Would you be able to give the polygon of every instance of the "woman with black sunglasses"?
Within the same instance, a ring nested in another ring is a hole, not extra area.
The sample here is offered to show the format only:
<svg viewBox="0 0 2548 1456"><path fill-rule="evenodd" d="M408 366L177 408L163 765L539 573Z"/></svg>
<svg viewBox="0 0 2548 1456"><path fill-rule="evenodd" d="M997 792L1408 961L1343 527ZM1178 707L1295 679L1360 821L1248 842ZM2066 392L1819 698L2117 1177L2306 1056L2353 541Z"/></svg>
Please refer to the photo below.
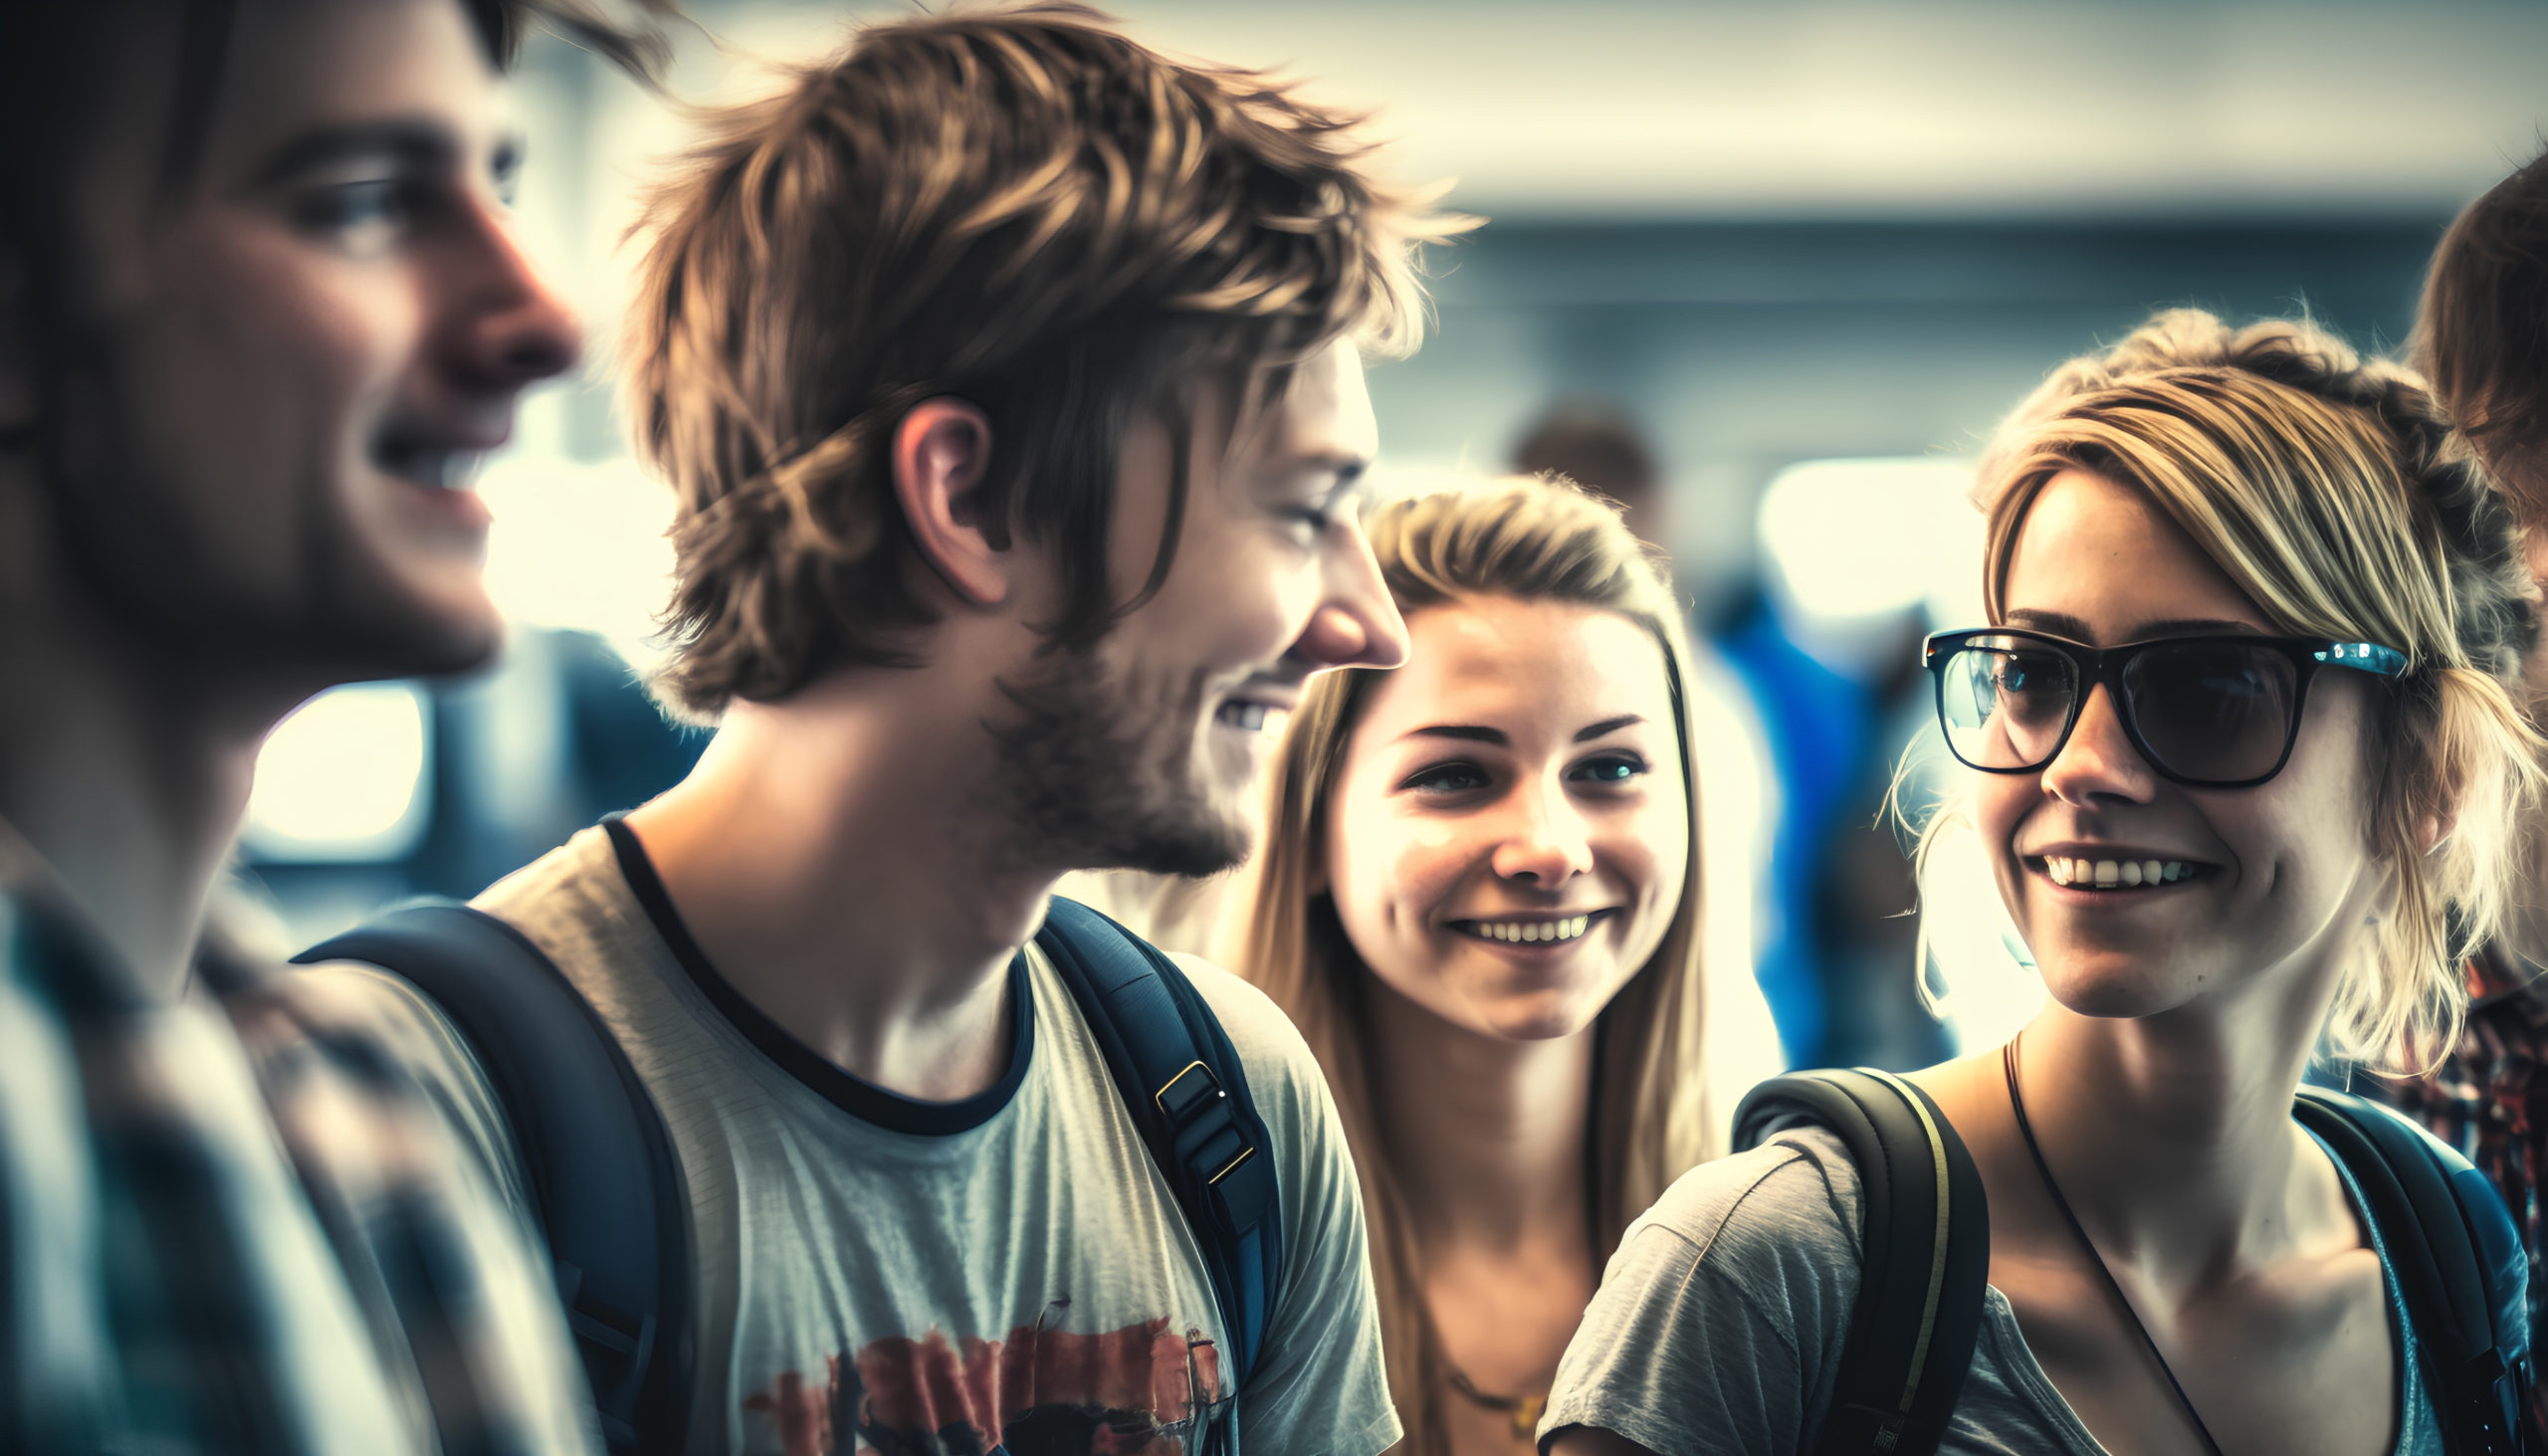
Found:
<svg viewBox="0 0 2548 1456"><path fill-rule="evenodd" d="M1988 627L1935 635L1926 648L1947 746L1977 773L1962 806L2050 994L2040 1014L2009 1046L1911 1076L1972 1151L1988 1201L1989 1278L1980 1333L1942 1452L2439 1453L2441 1394L2420 1366L2381 1236L2344 1172L2290 1115L2314 1047L2378 1067L2459 1016L2461 958L2499 920L2514 856L2507 811L2537 789L2536 738L2504 688L2533 632L2511 526L2446 436L2421 382L2301 321L2232 328L2186 310L2161 315L2110 351L2065 365L2012 419L1983 471ZM1806 1128L1686 1175L1627 1235L1566 1358L1544 1428L1558 1452L1797 1452L1816 1449L1857 1298L1860 1179L1838 1139Z"/></svg>

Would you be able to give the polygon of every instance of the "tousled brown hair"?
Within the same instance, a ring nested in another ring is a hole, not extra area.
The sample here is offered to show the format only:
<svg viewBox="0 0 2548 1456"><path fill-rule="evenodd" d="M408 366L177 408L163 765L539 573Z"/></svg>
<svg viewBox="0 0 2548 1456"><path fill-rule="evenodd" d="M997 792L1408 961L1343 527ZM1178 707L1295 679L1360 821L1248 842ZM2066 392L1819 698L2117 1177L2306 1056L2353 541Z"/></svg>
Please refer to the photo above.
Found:
<svg viewBox="0 0 2548 1456"><path fill-rule="evenodd" d="M2450 225L2432 262L2409 352L2527 526L2548 526L2548 150L2470 204Z"/></svg>
<svg viewBox="0 0 2548 1456"><path fill-rule="evenodd" d="M1355 118L1315 105L1260 74L1171 62L1133 42L1092 9L1047 3L869 26L835 59L797 73L777 96L717 113L690 165L656 194L632 329L632 402L643 448L676 488L676 587L665 621L673 653L658 682L674 708L709 718L735 699L780 699L835 665L917 665L910 631L934 620L893 487L889 448L903 415L932 396L963 397L990 416L994 441L981 504L993 525L1053 551L1065 598L1053 640L1084 646L1164 581L1179 530L1194 390L1223 388L1238 412L1281 389L1288 366L1340 339L1410 348L1421 327L1412 246L1466 226L1369 174ZM1144 415L1166 420L1176 445L1167 527L1141 593L1117 601L1105 550L1122 437Z"/></svg>
<svg viewBox="0 0 2548 1456"><path fill-rule="evenodd" d="M1404 614L1480 596L1570 603L1616 613L1645 628L1656 640L1676 715L1675 733L1688 800L1688 869L1681 900L1655 952L1599 1015L1600 1055L1592 1097L1591 1217L1597 1258L1607 1258L1628 1223L1708 1151L1709 1118L1700 1061L1704 1005L1699 794L1688 688L1690 655L1679 603L1660 561L1630 531L1614 506L1561 479L1524 478L1396 501L1374 514L1368 529L1391 597ZM1253 869L1239 969L1291 1015L1328 1077L1361 1177L1388 1378L1411 1456L1447 1456L1449 1440L1437 1397L1444 1375L1439 1340L1426 1313L1412 1215L1397 1185L1373 1102L1364 966L1322 883L1332 797L1379 671L1349 669L1314 680L1287 728L1271 781L1268 833Z"/></svg>

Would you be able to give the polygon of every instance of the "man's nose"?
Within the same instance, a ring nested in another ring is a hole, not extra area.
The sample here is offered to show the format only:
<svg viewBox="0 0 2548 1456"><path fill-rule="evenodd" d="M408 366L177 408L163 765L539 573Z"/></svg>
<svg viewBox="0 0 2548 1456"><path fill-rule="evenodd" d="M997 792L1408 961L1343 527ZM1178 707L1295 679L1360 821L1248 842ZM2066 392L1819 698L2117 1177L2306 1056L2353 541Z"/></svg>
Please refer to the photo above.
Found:
<svg viewBox="0 0 2548 1456"><path fill-rule="evenodd" d="M1327 573L1326 592L1294 652L1315 670L1344 667L1393 668L1405 663L1409 642L1404 621L1386 587L1369 540L1359 520L1350 523L1350 549L1338 551Z"/></svg>
<svg viewBox="0 0 2548 1456"><path fill-rule="evenodd" d="M547 284L522 251L505 219L488 203L477 208L465 261L452 279L446 334L453 363L475 388L492 392L513 392L573 367L581 355L581 328L570 308Z"/></svg>

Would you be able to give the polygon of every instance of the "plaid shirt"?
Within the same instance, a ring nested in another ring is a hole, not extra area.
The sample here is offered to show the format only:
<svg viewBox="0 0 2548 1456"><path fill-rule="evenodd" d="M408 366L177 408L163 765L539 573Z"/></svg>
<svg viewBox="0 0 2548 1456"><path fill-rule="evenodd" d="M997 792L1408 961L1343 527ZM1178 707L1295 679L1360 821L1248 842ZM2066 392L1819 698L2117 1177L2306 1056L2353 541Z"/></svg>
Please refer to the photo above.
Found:
<svg viewBox="0 0 2548 1456"><path fill-rule="evenodd" d="M2365 1090L2409 1115L2467 1158L2496 1184L2519 1225L2531 1266L2530 1315L2535 1331L2548 1288L2544 1279L2540 1174L2548 1165L2548 1077L2542 1077L2543 1055L2548 1055L2548 980L2525 982L2498 970L2482 958L2469 966L2471 1001L2462 1038L2452 1052L2428 1077L2412 1080L2366 1079ZM2534 1351L2534 1380L2528 1396L2534 1430L2548 1430L2548 1382L2539 1378Z"/></svg>
<svg viewBox="0 0 2548 1456"><path fill-rule="evenodd" d="M329 1015L290 973L263 970L216 942L196 983L175 1000L141 988L67 907L44 866L0 825L0 1451L296 1454L587 1456L598 1448L546 1271L525 1222L461 1150L435 1106L363 1027Z"/></svg>

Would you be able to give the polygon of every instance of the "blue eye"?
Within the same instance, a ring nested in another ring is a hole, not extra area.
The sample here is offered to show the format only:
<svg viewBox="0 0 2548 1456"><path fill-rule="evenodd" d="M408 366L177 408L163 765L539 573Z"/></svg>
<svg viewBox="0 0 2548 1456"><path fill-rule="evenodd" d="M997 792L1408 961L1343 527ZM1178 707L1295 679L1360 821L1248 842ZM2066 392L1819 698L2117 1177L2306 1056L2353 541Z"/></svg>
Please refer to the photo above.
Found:
<svg viewBox="0 0 2548 1456"><path fill-rule="evenodd" d="M1648 766L1641 757L1632 754L1618 753L1596 757L1577 766L1571 776L1580 780L1611 785L1624 784L1648 772Z"/></svg>
<svg viewBox="0 0 2548 1456"><path fill-rule="evenodd" d="M407 182L394 178L370 178L319 187L305 195L294 210L297 223L309 231L356 235L370 234L403 228L413 220L414 200Z"/></svg>

